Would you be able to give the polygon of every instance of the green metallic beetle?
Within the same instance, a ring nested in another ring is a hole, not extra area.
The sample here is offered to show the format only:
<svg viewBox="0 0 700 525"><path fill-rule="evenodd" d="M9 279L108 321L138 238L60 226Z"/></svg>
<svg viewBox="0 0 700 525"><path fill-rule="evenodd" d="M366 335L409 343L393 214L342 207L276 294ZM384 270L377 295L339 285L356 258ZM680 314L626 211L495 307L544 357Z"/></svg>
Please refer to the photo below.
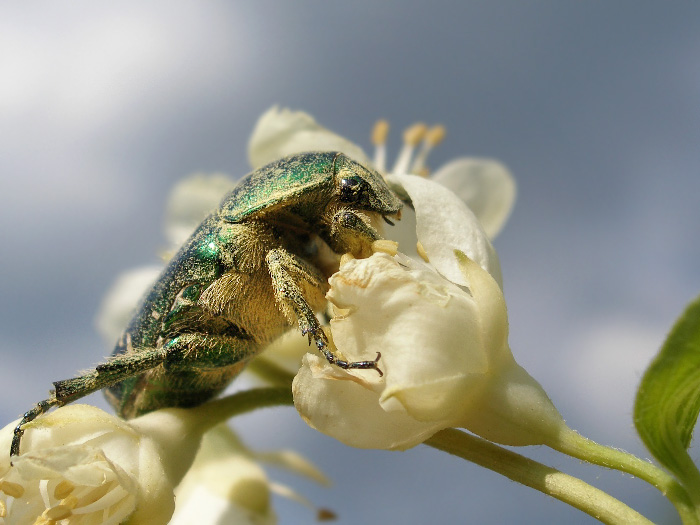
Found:
<svg viewBox="0 0 700 525"><path fill-rule="evenodd" d="M247 175L224 199L218 209L204 220L163 271L142 302L107 362L79 377L55 382L51 396L26 413L14 432L10 455L19 455L23 426L55 406L61 406L106 387L106 396L121 417L130 418L164 407L195 407L220 393L251 359L297 320L302 334L307 335L329 362L346 369L373 369L382 374L377 364L380 354L372 361L347 362L339 359L330 351L315 312L324 309L328 278L337 268L337 255L349 252L358 258L371 255L371 244L380 237L372 222L399 216L402 203L386 184L381 175L338 152L300 153L281 159Z"/></svg>

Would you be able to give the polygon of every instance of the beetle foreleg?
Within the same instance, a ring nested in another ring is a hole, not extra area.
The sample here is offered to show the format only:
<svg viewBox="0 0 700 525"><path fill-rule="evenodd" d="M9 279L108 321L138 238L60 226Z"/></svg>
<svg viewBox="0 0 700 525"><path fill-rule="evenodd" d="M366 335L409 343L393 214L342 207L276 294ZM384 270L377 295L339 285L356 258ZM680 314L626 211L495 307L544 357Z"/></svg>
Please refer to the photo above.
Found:
<svg viewBox="0 0 700 525"><path fill-rule="evenodd" d="M314 340L318 349L330 363L345 369L375 369L380 375L384 375L377 365L380 356L379 352L375 361L366 361L350 362L339 359L329 348L327 337L323 331L314 312L304 297L298 282L294 278L294 274L303 276L306 263L296 256L282 249L273 249L266 255L266 260L272 279L276 300L285 313L291 311L296 315L302 335L307 335Z"/></svg>
<svg viewBox="0 0 700 525"><path fill-rule="evenodd" d="M310 266L297 256L281 248L277 248L269 251L265 258L271 276L276 302L291 324L297 318L302 334L311 334L316 341L325 337L313 310L309 305L301 290L304 282L323 289L327 286L319 275Z"/></svg>
<svg viewBox="0 0 700 525"><path fill-rule="evenodd" d="M350 252L354 256L358 258L368 257L372 254L371 245L374 241L381 238L376 229L369 224L358 212L346 209L336 212L333 218L331 226L331 234L334 238L341 249L336 249L339 253L346 252Z"/></svg>

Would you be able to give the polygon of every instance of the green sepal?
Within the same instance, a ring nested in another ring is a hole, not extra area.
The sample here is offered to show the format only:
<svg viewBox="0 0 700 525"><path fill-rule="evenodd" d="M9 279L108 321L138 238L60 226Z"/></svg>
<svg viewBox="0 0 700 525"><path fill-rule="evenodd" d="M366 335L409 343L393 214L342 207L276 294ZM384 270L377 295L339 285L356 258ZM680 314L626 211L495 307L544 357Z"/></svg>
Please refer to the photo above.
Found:
<svg viewBox="0 0 700 525"><path fill-rule="evenodd" d="M700 297L693 301L674 325L659 353L647 369L642 379L636 398L634 412L634 422L641 439L658 461L674 473L688 489L700 489L700 474L687 452L700 409Z"/></svg>

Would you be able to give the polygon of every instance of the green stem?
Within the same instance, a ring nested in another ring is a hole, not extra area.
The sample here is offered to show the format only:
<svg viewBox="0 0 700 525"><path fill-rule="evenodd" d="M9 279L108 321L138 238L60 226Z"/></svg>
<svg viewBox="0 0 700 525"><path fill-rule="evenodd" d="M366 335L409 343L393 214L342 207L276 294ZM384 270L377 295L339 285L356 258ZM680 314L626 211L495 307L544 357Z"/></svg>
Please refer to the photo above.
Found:
<svg viewBox="0 0 700 525"><path fill-rule="evenodd" d="M698 471L697 467L686 450L683 450L683 471L677 474L693 500L699 516L700 514L700 474Z"/></svg>
<svg viewBox="0 0 700 525"><path fill-rule="evenodd" d="M247 367L247 372L250 372L271 384L279 386L289 386L290 388L295 375L294 373L290 373L286 368L278 364L271 359L265 359L260 357L253 360Z"/></svg>
<svg viewBox="0 0 700 525"><path fill-rule="evenodd" d="M590 515L603 523L614 525L626 525L630 523L645 524L653 524L649 520L612 496L574 477L503 448L476 436L454 429L447 429L439 432L425 442L425 444L457 456L499 473L512 480L540 491L574 507Z"/></svg>
<svg viewBox="0 0 700 525"><path fill-rule="evenodd" d="M675 460L672 465L667 465L674 473L688 492L697 510L698 515L700 515L700 472L685 448L677 441L673 455Z"/></svg>
<svg viewBox="0 0 700 525"><path fill-rule="evenodd" d="M601 445L580 435L568 427L560 432L556 439L545 444L553 449L565 454L587 462L624 472L632 475L651 484L663 493L676 508L684 524L689 525L700 525L700 519L690 496L674 477L656 466L633 455L623 451Z"/></svg>
<svg viewBox="0 0 700 525"><path fill-rule="evenodd" d="M291 387L263 387L240 392L209 402L195 409L201 417L199 419L205 431L232 417L261 408L283 405L293 405L293 400Z"/></svg>

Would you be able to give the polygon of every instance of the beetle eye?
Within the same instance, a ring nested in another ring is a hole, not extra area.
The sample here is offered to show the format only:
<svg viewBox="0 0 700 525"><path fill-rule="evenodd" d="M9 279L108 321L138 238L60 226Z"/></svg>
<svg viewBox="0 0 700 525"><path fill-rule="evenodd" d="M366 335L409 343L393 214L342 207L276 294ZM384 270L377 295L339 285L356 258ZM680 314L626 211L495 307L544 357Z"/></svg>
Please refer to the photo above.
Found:
<svg viewBox="0 0 700 525"><path fill-rule="evenodd" d="M351 177L347 178L343 178L340 183L340 200L343 202L355 202L359 200L364 186L363 181L358 177Z"/></svg>

